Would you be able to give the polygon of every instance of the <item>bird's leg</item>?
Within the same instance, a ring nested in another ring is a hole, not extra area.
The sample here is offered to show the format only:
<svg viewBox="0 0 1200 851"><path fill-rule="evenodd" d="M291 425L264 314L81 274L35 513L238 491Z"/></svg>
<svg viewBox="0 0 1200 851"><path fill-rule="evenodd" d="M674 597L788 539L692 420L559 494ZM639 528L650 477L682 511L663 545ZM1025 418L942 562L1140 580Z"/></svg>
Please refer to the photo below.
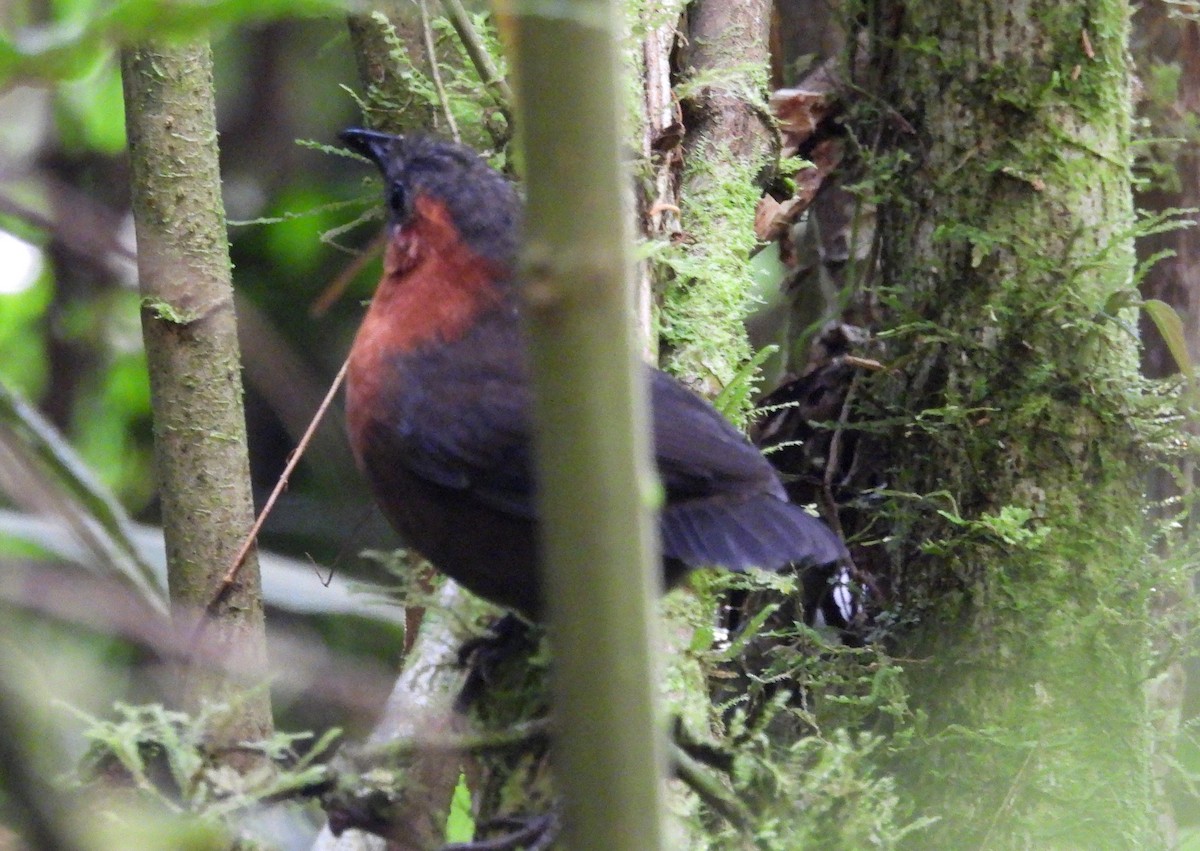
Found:
<svg viewBox="0 0 1200 851"><path fill-rule="evenodd" d="M498 618L489 625L485 633L467 640L458 651L458 665L465 667L475 662L475 657L497 650L505 651L516 650L524 646L536 644L536 640L530 637L534 627L529 622L510 612Z"/></svg>
<svg viewBox="0 0 1200 851"><path fill-rule="evenodd" d="M463 686L455 703L456 710L464 714L477 704L490 688L509 679L505 673L515 661L525 665L538 651L542 635L541 629L510 612L495 621L484 634L466 641L458 651L458 663L469 669Z"/></svg>

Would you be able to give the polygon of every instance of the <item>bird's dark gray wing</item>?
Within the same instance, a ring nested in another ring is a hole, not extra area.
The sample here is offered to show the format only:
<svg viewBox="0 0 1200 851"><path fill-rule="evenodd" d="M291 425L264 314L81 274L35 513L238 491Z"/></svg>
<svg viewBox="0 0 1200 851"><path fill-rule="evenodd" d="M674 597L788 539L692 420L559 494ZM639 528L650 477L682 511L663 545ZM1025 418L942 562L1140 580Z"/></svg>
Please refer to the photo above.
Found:
<svg viewBox="0 0 1200 851"><path fill-rule="evenodd" d="M661 525L664 555L694 566L713 564L740 571L750 567L777 568L789 563L822 564L838 561L847 555L843 544L824 523L789 501L774 469L758 450L710 405L664 374L654 370L651 381L657 463L668 498Z"/></svg>
<svg viewBox="0 0 1200 851"><path fill-rule="evenodd" d="M390 418L394 431L391 437L401 449L400 460L411 472L435 484L460 491L499 511L530 520L535 517L531 446L531 394L519 350L510 333L502 333L483 324L458 340L405 358L405 392L399 394Z"/></svg>
<svg viewBox="0 0 1200 851"><path fill-rule="evenodd" d="M775 568L791 562L822 563L837 561L845 552L840 540L819 520L789 502L773 469L758 451L709 404L658 370L647 369L653 414L655 461L668 499L660 521L664 554L690 565L716 564L738 571L753 566ZM395 420L406 466L427 480L460 491L496 509L524 519L535 519L531 442L531 394L521 361L513 357L480 356L468 359L444 346L413 362L410 368L421 371L402 398ZM494 343L485 334L469 335L454 345L485 347Z"/></svg>

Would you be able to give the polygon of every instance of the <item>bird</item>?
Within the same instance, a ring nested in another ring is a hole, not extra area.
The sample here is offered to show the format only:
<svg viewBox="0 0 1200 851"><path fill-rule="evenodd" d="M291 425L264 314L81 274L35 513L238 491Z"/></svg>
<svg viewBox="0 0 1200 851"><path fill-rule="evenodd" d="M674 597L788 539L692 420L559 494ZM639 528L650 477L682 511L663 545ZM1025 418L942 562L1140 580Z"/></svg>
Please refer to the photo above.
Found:
<svg viewBox="0 0 1200 851"><path fill-rule="evenodd" d="M383 512L405 542L442 572L475 594L535 622L546 614L537 543L539 521L532 453L532 390L523 329L518 259L524 206L516 185L469 147L428 134L395 135L355 127L339 134L344 144L380 169L388 218L382 277L351 347L346 382L346 420L350 446ZM643 369L651 403L654 462L665 495L659 517L664 585L673 588L694 568L712 566L734 571L845 564L847 547L822 521L789 500L777 473L756 447L707 401L665 373L647 364Z"/></svg>

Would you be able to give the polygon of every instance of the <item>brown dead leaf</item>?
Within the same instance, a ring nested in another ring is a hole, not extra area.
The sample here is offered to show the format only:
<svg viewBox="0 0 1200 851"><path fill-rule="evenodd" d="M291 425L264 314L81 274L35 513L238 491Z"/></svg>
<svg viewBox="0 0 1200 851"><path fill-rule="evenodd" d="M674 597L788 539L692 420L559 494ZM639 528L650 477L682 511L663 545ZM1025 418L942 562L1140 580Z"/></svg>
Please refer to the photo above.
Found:
<svg viewBox="0 0 1200 851"><path fill-rule="evenodd" d="M653 150L659 152L669 151L679 146L684 138L685 128L679 121L675 121L657 133L651 144Z"/></svg>
<svg viewBox="0 0 1200 851"><path fill-rule="evenodd" d="M832 108L830 93L809 89L794 88L778 90L770 95L769 104L779 123L784 142L782 153L784 157L794 155L801 145L814 134L822 121L830 112Z"/></svg>
<svg viewBox="0 0 1200 851"><path fill-rule="evenodd" d="M775 218L781 206L780 202L769 195L764 195L759 201L756 208L754 222L754 231L757 239L764 242L774 239L781 234L772 232Z"/></svg>
<svg viewBox="0 0 1200 851"><path fill-rule="evenodd" d="M794 223L810 206L827 178L842 160L842 146L840 140L833 138L824 140L815 146L811 154L812 167L799 172L795 177L796 191L791 203L780 215L786 215L787 224Z"/></svg>
<svg viewBox="0 0 1200 851"><path fill-rule="evenodd" d="M811 154L811 166L800 171L795 176L795 192L792 198L780 202L768 195L761 198L756 209L754 227L757 238L762 241L772 241L784 236L789 228L799 219L812 203L825 180L841 161L843 148L839 139L828 138L815 145Z"/></svg>

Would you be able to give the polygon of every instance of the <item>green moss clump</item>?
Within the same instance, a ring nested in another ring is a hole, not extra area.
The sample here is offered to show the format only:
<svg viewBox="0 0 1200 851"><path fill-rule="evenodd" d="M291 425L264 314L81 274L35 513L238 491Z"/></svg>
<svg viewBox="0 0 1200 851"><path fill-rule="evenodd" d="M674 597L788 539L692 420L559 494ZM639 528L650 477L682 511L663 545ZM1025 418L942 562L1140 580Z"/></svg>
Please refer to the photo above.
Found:
<svg viewBox="0 0 1200 851"><path fill-rule="evenodd" d="M690 158L683 181L694 188L682 213L683 241L656 257L672 276L662 295L662 309L659 316L660 332L665 348L664 368L713 395L728 385L753 354L743 323L752 302L752 273L748 260L757 242L753 231L754 211L761 194L755 181L764 164L761 160L738 162L726 147L714 143ZM740 411L729 412L735 421L743 421L749 411L748 399Z"/></svg>

